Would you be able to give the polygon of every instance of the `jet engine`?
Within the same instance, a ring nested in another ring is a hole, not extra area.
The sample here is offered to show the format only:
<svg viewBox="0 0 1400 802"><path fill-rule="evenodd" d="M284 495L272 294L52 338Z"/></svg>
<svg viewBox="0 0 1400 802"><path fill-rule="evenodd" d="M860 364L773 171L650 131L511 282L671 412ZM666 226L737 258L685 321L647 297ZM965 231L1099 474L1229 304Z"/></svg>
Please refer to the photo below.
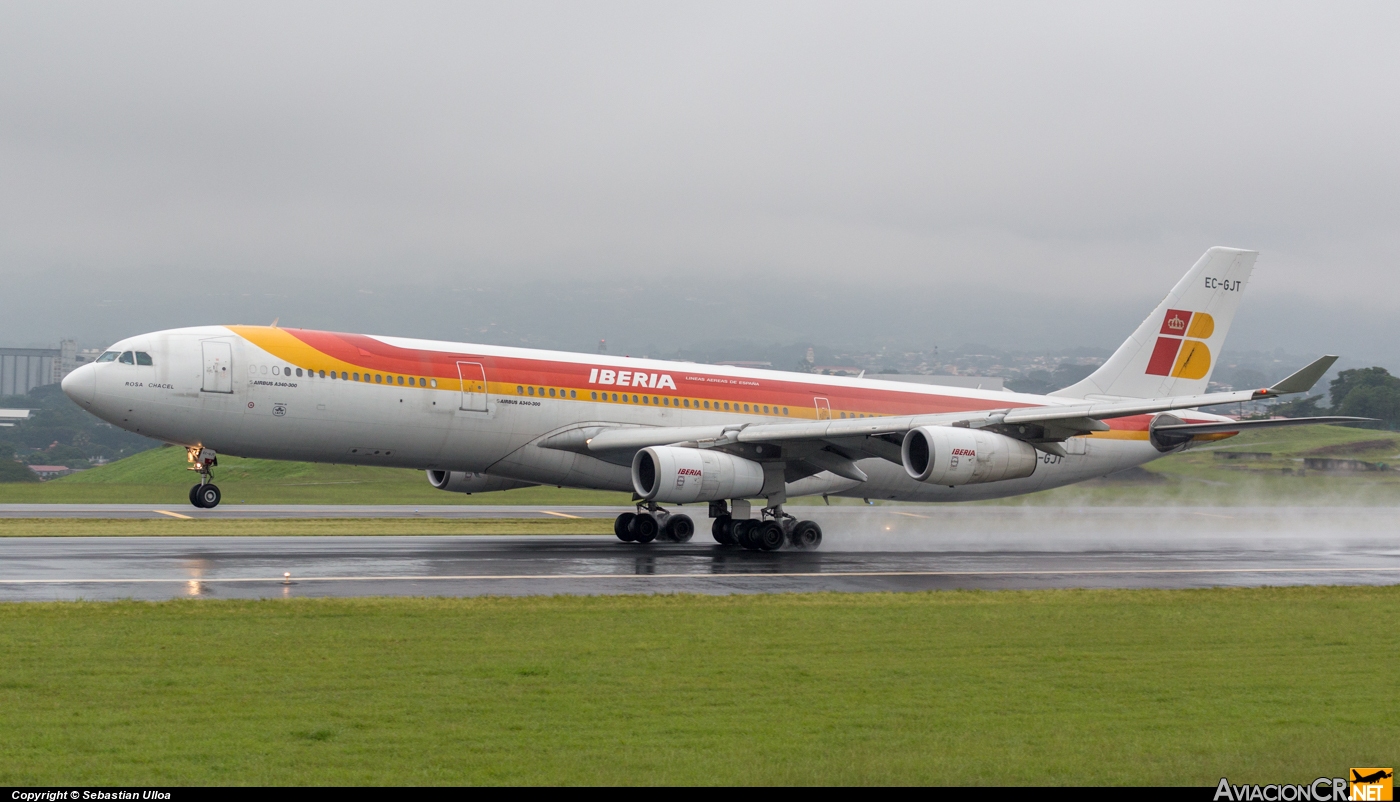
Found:
<svg viewBox="0 0 1400 802"><path fill-rule="evenodd" d="M704 502L761 495L764 484L764 471L759 463L714 450L668 446L642 448L634 456L631 473L635 492L645 500L672 503Z"/></svg>
<svg viewBox="0 0 1400 802"><path fill-rule="evenodd" d="M903 465L911 478L932 484L952 486L1000 481L1028 477L1033 474L1039 461L1035 448L1027 443L992 432L954 427L929 426L909 430L903 441L901 451Z"/></svg>
<svg viewBox="0 0 1400 802"><path fill-rule="evenodd" d="M427 470L428 481L435 489L469 494L535 486L535 483L504 478L481 473L455 471Z"/></svg>

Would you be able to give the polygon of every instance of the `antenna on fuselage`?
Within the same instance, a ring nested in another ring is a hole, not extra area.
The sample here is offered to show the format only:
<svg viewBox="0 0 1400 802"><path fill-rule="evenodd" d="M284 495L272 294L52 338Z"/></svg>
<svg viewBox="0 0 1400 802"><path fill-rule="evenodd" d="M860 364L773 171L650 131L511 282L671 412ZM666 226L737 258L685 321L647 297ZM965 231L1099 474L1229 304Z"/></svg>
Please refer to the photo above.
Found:
<svg viewBox="0 0 1400 802"><path fill-rule="evenodd" d="M271 327L276 328L280 319L280 316L276 318L275 317L271 324Z"/></svg>

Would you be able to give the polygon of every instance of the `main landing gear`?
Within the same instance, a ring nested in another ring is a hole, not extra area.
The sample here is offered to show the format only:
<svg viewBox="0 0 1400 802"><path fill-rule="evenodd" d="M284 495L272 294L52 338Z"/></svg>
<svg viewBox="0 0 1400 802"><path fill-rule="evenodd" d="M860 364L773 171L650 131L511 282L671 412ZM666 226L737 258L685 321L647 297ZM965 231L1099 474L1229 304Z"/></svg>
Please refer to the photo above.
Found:
<svg viewBox="0 0 1400 802"><path fill-rule="evenodd" d="M692 518L683 514L674 514L660 508L652 502L644 506L639 504L635 513L629 512L621 514L616 518L614 526L615 535L624 542L649 543L657 539L680 543L688 542L694 535L695 528Z"/></svg>
<svg viewBox="0 0 1400 802"><path fill-rule="evenodd" d="M221 493L218 487L212 483L212 468L217 466L217 456L213 449L196 446L187 448L187 459L191 464L188 469L200 473L200 482L192 487L189 492L190 503L196 508L211 509L217 506L221 500Z"/></svg>
<svg viewBox="0 0 1400 802"><path fill-rule="evenodd" d="M713 517L712 534L715 540L722 545L732 546L737 545L749 550L776 551L785 545L799 549L815 549L822 543L822 531L819 525L812 521L801 521L783 511L780 504L763 509L759 519L732 516L720 502L719 514Z"/></svg>
<svg viewBox="0 0 1400 802"><path fill-rule="evenodd" d="M822 543L822 529L814 521L801 521L784 512L780 503L763 509L759 519L749 519L747 502L735 502L737 516L731 513L727 502L711 502L710 515L714 520L711 534L720 545L739 546L749 550L774 551L786 547L798 549L815 549ZM622 541L646 544L656 540L684 543L691 540L695 530L693 520L687 515L671 513L650 502L638 505L636 512L626 512L615 518L614 533Z"/></svg>

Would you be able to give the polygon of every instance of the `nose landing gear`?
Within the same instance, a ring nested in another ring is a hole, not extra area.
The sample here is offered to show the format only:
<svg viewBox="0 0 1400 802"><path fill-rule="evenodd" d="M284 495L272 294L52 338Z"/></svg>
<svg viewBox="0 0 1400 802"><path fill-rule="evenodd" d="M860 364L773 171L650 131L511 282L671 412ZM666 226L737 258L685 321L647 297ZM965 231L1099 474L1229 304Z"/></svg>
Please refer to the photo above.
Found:
<svg viewBox="0 0 1400 802"><path fill-rule="evenodd" d="M194 507L204 509L212 509L221 502L221 492L217 486L212 483L212 468L217 466L217 455L213 449L196 446L187 448L187 459L191 464L188 469L200 473L200 482L189 489L189 500Z"/></svg>

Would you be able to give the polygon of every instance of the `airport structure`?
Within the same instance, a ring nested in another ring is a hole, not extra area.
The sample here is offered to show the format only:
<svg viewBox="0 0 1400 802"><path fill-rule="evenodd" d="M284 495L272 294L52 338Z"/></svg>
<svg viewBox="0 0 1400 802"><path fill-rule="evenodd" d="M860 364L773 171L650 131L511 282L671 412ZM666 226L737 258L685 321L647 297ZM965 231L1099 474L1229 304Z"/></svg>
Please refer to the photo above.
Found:
<svg viewBox="0 0 1400 802"><path fill-rule="evenodd" d="M24 395L36 387L59 383L70 372L83 362L91 360L78 352L76 341L64 339L56 349L34 348L0 348L0 396Z"/></svg>

